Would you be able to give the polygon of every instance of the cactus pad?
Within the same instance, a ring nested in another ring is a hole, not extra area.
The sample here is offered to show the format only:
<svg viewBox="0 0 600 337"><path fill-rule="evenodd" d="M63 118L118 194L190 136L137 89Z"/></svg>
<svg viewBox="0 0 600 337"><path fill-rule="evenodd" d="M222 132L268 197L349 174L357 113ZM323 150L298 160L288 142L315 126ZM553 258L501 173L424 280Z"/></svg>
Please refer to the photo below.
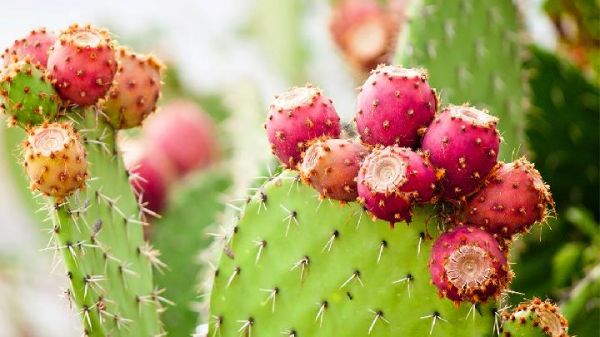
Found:
<svg viewBox="0 0 600 337"><path fill-rule="evenodd" d="M51 232L53 240L48 248L61 253L71 286L67 293L81 315L84 327L84 335L96 337L113 336L154 336L160 333L158 315L161 299L160 290L154 289L152 283L152 262L157 258L154 251L143 242L142 229L143 223L122 162L115 149L114 130L92 111L87 111L84 117L72 112L71 116L85 141L88 157L90 176L86 188L59 204L49 198L47 208L53 226Z"/></svg>
<svg viewBox="0 0 600 337"><path fill-rule="evenodd" d="M468 302L457 307L449 300L440 298L435 287L431 284L427 265L433 240L439 233L428 209L418 208L412 224L399 223L393 230L385 221L372 221L357 203L343 204L327 200L320 201L318 192L298 183L298 177L287 171L266 184L249 202L225 249L216 273L211 302L210 336L308 336L428 336L486 336L491 334L494 323L494 303L472 307Z"/></svg>

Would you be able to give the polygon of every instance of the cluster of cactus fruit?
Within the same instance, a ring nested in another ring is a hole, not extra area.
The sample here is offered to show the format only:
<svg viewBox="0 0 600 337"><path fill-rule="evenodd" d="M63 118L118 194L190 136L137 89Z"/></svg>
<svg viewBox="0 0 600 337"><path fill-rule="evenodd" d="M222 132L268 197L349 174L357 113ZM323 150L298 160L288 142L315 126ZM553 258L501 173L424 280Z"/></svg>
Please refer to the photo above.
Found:
<svg viewBox="0 0 600 337"><path fill-rule="evenodd" d="M333 138L341 134L339 119L330 100L324 97L318 89L309 86L294 88L279 96L270 108L266 128L273 152L286 167L298 168L301 177L325 197L347 202L357 200L373 217L390 222L411 222L413 204L448 202L457 215L444 214L458 225L440 237L433 247L430 265L432 280L442 294L454 301L469 301L476 303L498 296L508 286L511 276L506 255L506 242L515 234L526 232L534 223L546 220L547 206L553 207L553 201L547 186L534 166L523 158L511 163L498 163L497 159L501 136L496 128L497 118L469 105L445 107L436 117L439 103L435 90L429 86L426 71L392 66L378 66L360 89L355 120L360 141Z"/></svg>
<svg viewBox="0 0 600 337"><path fill-rule="evenodd" d="M86 152L80 135L74 128L69 111L89 107L97 108L101 116L115 129L126 129L140 126L145 118L154 111L159 97L162 66L158 60L152 56L140 55L123 46L116 46L108 31L90 26L73 25L59 35L42 28L31 32L25 38L18 40L2 54L4 65L0 80L0 108L7 115L9 126L18 125L26 129L30 137L24 144L26 170L31 180L33 189L61 200L84 187L87 174Z"/></svg>
<svg viewBox="0 0 600 337"><path fill-rule="evenodd" d="M160 93L162 65L155 57L138 54L123 46L119 46L107 30L89 26L72 25L58 34L45 29L35 30L6 49L2 56L4 65L0 73L0 106L10 126L18 126L26 130L27 138L23 143L23 165L33 191L44 196L52 240L48 247L62 256L71 287L66 292L68 299L75 303L82 316L84 336L150 336L162 334L159 314L164 303L160 289L153 288L152 267L161 265L157 251L144 241L141 226L147 223L147 214L152 214L129 187L140 177L126 172L117 146L116 131L140 126L146 117L155 110Z"/></svg>
<svg viewBox="0 0 600 337"><path fill-rule="evenodd" d="M529 319L550 336L567 336L566 324L555 308L546 315L547 307L536 304L534 309L520 308L518 313L505 314L507 329L498 322L500 309L494 306L507 291L513 275L508 262L508 252L517 235L528 232L533 224L544 221L554 205L549 189L534 166L523 157L509 164L497 161L501 140L496 117L469 105L448 105L439 112L440 99L429 83L425 70L382 65L374 69L360 89L355 118L358 139L341 138L340 120L330 99L314 86L295 87L277 96L269 108L265 127L272 151L285 168L298 171L297 176L289 172L270 179L248 203L225 248L215 280L211 305L213 334L230 335L234 330L250 336L253 332L268 335L278 330L287 336L326 336L339 329L347 336L370 334L386 336L393 332L416 335L432 334L436 322L455 321L461 302L472 303L468 315L478 310L484 321L493 316L495 330L508 336L518 330L511 322L527 323ZM321 202L309 201L311 193L305 187L290 195L295 183L285 183L290 180L304 182L318 192ZM337 316L334 311L349 313L358 309L364 304L370 313L364 320L362 311L352 323L345 315ZM453 314L445 303L431 298L431 284L436 287L439 296L457 307ZM408 299L394 290L389 286L398 282L408 285ZM484 335L485 329L465 325L463 333L467 335ZM268 296L258 304L251 294L252 287L257 287ZM410 302L411 284L422 297L423 303ZM287 223L283 238L274 220L278 215ZM410 319L421 306L434 305L418 319ZM385 261L386 252L391 249L398 254L395 261ZM360 226L363 211L371 215L372 222ZM280 201L282 212L267 210L267 206ZM399 271L405 275L388 284L385 280ZM453 327L440 332L456 335L461 328ZM439 220L437 229L430 229L428 223L434 218ZM321 329L325 315L333 317L326 328ZM287 275L290 271L300 273L300 282ZM430 255L427 263L420 260L421 250ZM287 315L276 310L276 301L287 310ZM355 229L346 228L353 218L357 224ZM277 190L289 185L288 196ZM423 324L424 317L432 320L430 327ZM416 247L417 257L405 250ZM318 302L314 308L306 306L308 301ZM370 241L374 236L380 238L377 245ZM302 255L288 259L288 252ZM388 233L380 225L389 222ZM365 261L372 252L377 259ZM312 323L307 316L314 311ZM320 203L327 199L330 207ZM408 226L396 226L405 221Z"/></svg>

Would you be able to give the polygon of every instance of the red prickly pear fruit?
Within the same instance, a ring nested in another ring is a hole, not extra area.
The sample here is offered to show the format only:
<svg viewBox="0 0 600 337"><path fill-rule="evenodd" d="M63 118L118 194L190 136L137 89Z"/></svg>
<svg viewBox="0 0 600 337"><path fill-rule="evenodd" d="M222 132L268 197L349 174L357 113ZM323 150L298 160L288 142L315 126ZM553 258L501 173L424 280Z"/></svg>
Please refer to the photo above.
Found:
<svg viewBox="0 0 600 337"><path fill-rule="evenodd" d="M180 100L168 103L157 113L148 118L144 124L144 133L149 144L159 151L163 152L175 168L180 176L188 173L193 170L206 167L213 163L218 157L219 150L218 145L218 136L215 124L211 117L201 109L193 102Z"/></svg>
<svg viewBox="0 0 600 337"><path fill-rule="evenodd" d="M340 119L336 112L331 100L323 96L320 89L308 85L303 87L294 87L277 96L268 109L268 115L265 127L273 153L285 167L294 169L300 161L302 152L305 151L310 141L323 136L337 138L341 131Z"/></svg>
<svg viewBox="0 0 600 337"><path fill-rule="evenodd" d="M401 186L400 191L410 194L413 200L419 203L424 203L435 202L437 190L437 183L441 174L439 170L435 169L424 154L420 152L416 152L408 148L403 148L393 147L398 155L404 157L407 164L407 173L409 177L407 181Z"/></svg>
<svg viewBox="0 0 600 337"><path fill-rule="evenodd" d="M114 82L108 93L106 98L101 102L102 109L106 114L111 125L117 129L125 129L140 126L145 118L156 109L156 105L160 95L161 74L163 66L153 55L143 55L137 54L123 47L118 47L116 53L119 66L113 82Z"/></svg>
<svg viewBox="0 0 600 337"><path fill-rule="evenodd" d="M87 106L95 104L100 98L104 97L111 85L117 69L117 65L112 41L109 34L106 30L98 29L88 26L81 27L74 24L63 32L50 50L48 61L48 74L61 98L77 105Z"/></svg>
<svg viewBox="0 0 600 337"><path fill-rule="evenodd" d="M318 140L308 147L299 166L300 173L304 181L320 192L323 197L349 202L357 199L357 193L356 179L361 164L368 151L366 147L361 144L351 140L341 139L328 139L326 140Z"/></svg>
<svg viewBox="0 0 600 337"><path fill-rule="evenodd" d="M468 301L475 303L485 302L489 298L496 298L510 283L512 273L509 268L506 255L492 235L475 227L467 226L459 226L450 231L443 234L434 242L430 257L429 266L432 282L438 289L441 295L455 302Z"/></svg>
<svg viewBox="0 0 600 337"><path fill-rule="evenodd" d="M444 109L430 125L423 139L422 149L428 153L430 161L437 167L444 169L445 173L442 182L442 196L449 200L458 200L475 192L481 185L487 175L497 163L498 152L501 139L496 128L497 118L473 107L465 106L450 106Z"/></svg>
<svg viewBox="0 0 600 337"><path fill-rule="evenodd" d="M381 63L385 63L389 60L390 54L394 48L399 22L398 17L374 0L343 0L333 8L332 15L330 19L330 32L333 39L351 65L363 72L367 72Z"/></svg>
<svg viewBox="0 0 600 337"><path fill-rule="evenodd" d="M413 202L429 202L434 196L437 178L435 170L424 157L407 148L402 148L395 146L381 148L376 148L366 157L361 166L358 177L358 199L368 211L372 213L377 218L388 221L392 224L401 221L411 222L411 209Z"/></svg>
<svg viewBox="0 0 600 337"><path fill-rule="evenodd" d="M142 201L146 208L156 213L160 213L165 209L168 198L168 192L170 187L175 180L175 174L174 170L169 164L169 160L159 151L150 151L149 147L141 141L137 140L128 140L126 141L120 141L120 148L122 153L125 166L130 174L130 182L137 195L141 197Z"/></svg>
<svg viewBox="0 0 600 337"><path fill-rule="evenodd" d="M6 66L29 57L32 63L40 66L46 68L48 57L48 52L50 48L56 41L57 37L54 33L43 28L38 28L40 29L33 30L25 37L19 40L15 40L14 44L9 48L6 49L2 55L4 66Z"/></svg>
<svg viewBox="0 0 600 337"><path fill-rule="evenodd" d="M508 238L514 234L528 231L533 224L546 218L547 206L553 207L554 203L548 187L544 182L540 174L528 160L521 158L511 163L500 163L490 174L486 179L484 185L477 193L470 197L465 207L465 218L467 222L483 228L487 231Z"/></svg>
<svg viewBox="0 0 600 337"><path fill-rule="evenodd" d="M23 143L24 151L24 160L23 164L31 184L31 189L53 197L59 202L76 191L84 188L86 179L88 175L87 170L88 166L86 151L80 136L69 123L46 123L28 130L28 139Z"/></svg>
<svg viewBox="0 0 600 337"><path fill-rule="evenodd" d="M363 142L373 145L382 145L386 146L395 145L414 148L418 146L420 137L434 118L437 107L437 97L434 89L429 86L426 71L417 69L408 69L395 66L381 66L373 71L361 88L358 96L357 111L355 118L357 129Z"/></svg>

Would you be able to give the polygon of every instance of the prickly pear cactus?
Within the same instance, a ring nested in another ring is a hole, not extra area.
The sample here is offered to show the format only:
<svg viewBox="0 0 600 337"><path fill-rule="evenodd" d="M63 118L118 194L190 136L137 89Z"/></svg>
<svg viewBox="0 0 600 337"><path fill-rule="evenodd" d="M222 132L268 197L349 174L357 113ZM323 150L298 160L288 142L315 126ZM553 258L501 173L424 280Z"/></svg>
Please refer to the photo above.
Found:
<svg viewBox="0 0 600 337"><path fill-rule="evenodd" d="M286 336L330 336L342 334L346 336L425 336L429 334L436 336L490 336L494 325L494 304L473 306L469 303L457 307L450 301L438 297L436 288L431 284L427 264L433 241L439 234L438 224L428 209L418 209L416 217L410 225L400 223L392 230L387 222L372 220L357 203L343 205L335 201L319 200L319 194L307 186L299 184L296 174L286 171L266 184L247 204L239 222L234 229L216 272L211 304L210 335L233 336L274 336L282 334Z"/></svg>
<svg viewBox="0 0 600 337"><path fill-rule="evenodd" d="M153 265L159 264L157 253L143 238L142 227L147 224L146 210L131 190L130 181L137 177L128 175L116 145L116 131L107 121L104 113L95 107L98 98L106 94L113 81L114 70L118 62L113 52L115 43L104 30L88 26L73 25L61 33L55 43L36 44L34 49L27 48L11 54L10 63L6 63L0 79L2 110L8 118L9 126L17 125L26 131L20 158L31 188L47 216L44 222L49 223L50 240L46 249L61 257L70 286L64 293L81 317L83 335L96 337L115 336L156 336L163 333L159 317L165 299L161 296L162 291L153 285ZM33 64L30 57L48 54L50 66L46 69L39 59ZM24 136L23 132L11 132L13 136Z"/></svg>
<svg viewBox="0 0 600 337"><path fill-rule="evenodd" d="M499 157L509 161L513 152L519 150L523 140L524 118L522 74L520 58L518 13L513 1L477 0L444 1L430 0L417 0L410 2L407 13L408 19L400 35L395 62L406 66L425 67L429 72L431 85L439 90L443 100L457 104L468 102L472 105L489 109L490 113L500 118L499 127L505 140Z"/></svg>
<svg viewBox="0 0 600 337"><path fill-rule="evenodd" d="M61 254L71 286L67 293L81 313L85 334L91 336L152 336L161 333L158 314L161 304L160 290L154 288L152 280L152 264L155 260L155 251L143 241L142 228L145 224L136 199L132 193L122 161L115 148L114 130L101 120L94 111L86 111L72 117L85 140L90 178L85 189L57 204L50 198L45 206L52 224L52 241L48 248Z"/></svg>

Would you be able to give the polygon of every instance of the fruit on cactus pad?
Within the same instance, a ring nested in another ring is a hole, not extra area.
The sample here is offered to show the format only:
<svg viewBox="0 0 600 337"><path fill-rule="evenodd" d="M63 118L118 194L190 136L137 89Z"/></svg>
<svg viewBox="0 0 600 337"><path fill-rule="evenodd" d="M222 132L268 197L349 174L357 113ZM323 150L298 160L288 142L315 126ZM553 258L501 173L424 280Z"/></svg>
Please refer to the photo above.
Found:
<svg viewBox="0 0 600 337"><path fill-rule="evenodd" d="M543 301L538 298L534 298L531 300L520 303L513 311L506 311L502 313L503 322L500 331L499 336L504 337L527 336L567 337L569 337L567 321L561 313L559 307L548 300Z"/></svg>
<svg viewBox="0 0 600 337"><path fill-rule="evenodd" d="M325 139L316 141L310 145L304 154L299 169L302 179L318 191L320 192L323 197L344 201L354 201L357 197L356 179L362 161L368 152L368 149L360 143L350 140L342 139Z"/></svg>
<svg viewBox="0 0 600 337"><path fill-rule="evenodd" d="M411 209L413 202L427 202L433 199L436 188L437 176L435 170L425 157L409 149L396 146L381 148L376 148L363 161L358 177L358 190L359 200L368 211L378 218L393 223L401 221L411 222Z"/></svg>
<svg viewBox="0 0 600 337"><path fill-rule="evenodd" d="M106 98L101 105L108 118L111 125L118 129L125 129L140 126L142 122L151 112L155 111L157 102L160 94L161 76L162 65L154 56L137 54L124 47L118 47L116 53L119 66L115 76L113 85L109 91Z"/></svg>
<svg viewBox="0 0 600 337"><path fill-rule="evenodd" d="M66 31L62 32L55 44L50 49L48 61L48 73L59 95L65 100L77 105L86 106L95 104L100 98L104 97L111 85L117 69L117 63L113 43L109 34L106 30L98 29L88 25L84 26L72 25Z"/></svg>
<svg viewBox="0 0 600 337"><path fill-rule="evenodd" d="M144 125L144 133L150 146L157 152L161 151L180 175L185 175L193 170L206 167L217 159L219 152L217 129L211 117L193 102L180 100L168 103L157 113L148 118Z"/></svg>
<svg viewBox="0 0 600 337"><path fill-rule="evenodd" d="M452 105L445 108L430 125L423 139L422 149L427 152L432 163L436 166L445 170L445 174L442 183L442 194L444 198L451 200L458 200L475 192L488 174L497 163L498 152L501 139L496 127L498 119L479 109L465 105L461 106Z"/></svg>
<svg viewBox="0 0 600 337"><path fill-rule="evenodd" d="M50 82L45 75L41 66L37 64L32 64L28 56L24 60L13 63L8 66L0 77L0 111L4 111L9 116L8 121L9 125L13 125L17 124L25 128L48 121L52 121L59 109L59 100L58 96Z"/></svg>
<svg viewBox="0 0 600 337"><path fill-rule="evenodd" d="M23 142L24 152L24 168L30 180L32 190L39 191L46 195L55 197L58 203L77 190L84 188L87 175L87 169L86 150L78 133L74 131L70 123L51 123L35 127L29 130L27 140Z"/></svg>
<svg viewBox="0 0 600 337"><path fill-rule="evenodd" d="M142 201L146 208L156 213L162 212L167 204L169 188L174 181L176 176L174 168L170 164L170 162L160 150L155 151L141 140L126 140L120 139L119 146L123 155L124 164L130 175L130 182L138 197L141 197Z"/></svg>
<svg viewBox="0 0 600 337"><path fill-rule="evenodd" d="M495 298L507 287L512 275L509 269L506 255L492 235L484 231L474 227L462 225L442 234L433 245L429 263L429 267L433 284L438 288L440 294L455 302L468 301L475 303L485 302L489 298Z"/></svg>
<svg viewBox="0 0 600 337"><path fill-rule="evenodd" d="M330 21L330 31L333 39L352 65L356 66L360 70L366 72L372 69L381 63L386 63L394 47L399 21L394 13L383 7L375 0L343 0L332 9L332 15Z"/></svg>
<svg viewBox="0 0 600 337"><path fill-rule="evenodd" d="M39 28L31 31L27 36L14 42L12 46L6 49L2 55L4 66L8 66L12 63L22 60L29 57L32 63L41 66L42 68L46 68L48 57L48 52L50 48L56 41L57 37L54 33L43 28Z"/></svg>
<svg viewBox="0 0 600 337"><path fill-rule="evenodd" d="M358 96L357 111L355 118L357 130L363 142L373 145L396 145L415 148L419 143L420 137L434 117L437 107L437 98L435 90L431 88L427 80L427 75L425 71L420 69L409 69L396 66L381 66L373 71L361 88Z"/></svg>
<svg viewBox="0 0 600 337"><path fill-rule="evenodd" d="M323 95L320 89L309 85L302 87L294 87L277 96L268 108L268 115L265 127L273 153L286 168L295 168L300 161L302 152L306 149L310 141L323 136L338 137L341 131L340 119L335 110L332 101Z"/></svg>
<svg viewBox="0 0 600 337"><path fill-rule="evenodd" d="M465 221L483 227L487 231L498 234L504 237L509 237L514 234L527 231L533 224L546 218L547 206L553 207L553 200L549 191L549 187L545 184L539 172L535 169L534 165L523 157L511 163L499 163L486 179L483 187L469 199L465 207Z"/></svg>

